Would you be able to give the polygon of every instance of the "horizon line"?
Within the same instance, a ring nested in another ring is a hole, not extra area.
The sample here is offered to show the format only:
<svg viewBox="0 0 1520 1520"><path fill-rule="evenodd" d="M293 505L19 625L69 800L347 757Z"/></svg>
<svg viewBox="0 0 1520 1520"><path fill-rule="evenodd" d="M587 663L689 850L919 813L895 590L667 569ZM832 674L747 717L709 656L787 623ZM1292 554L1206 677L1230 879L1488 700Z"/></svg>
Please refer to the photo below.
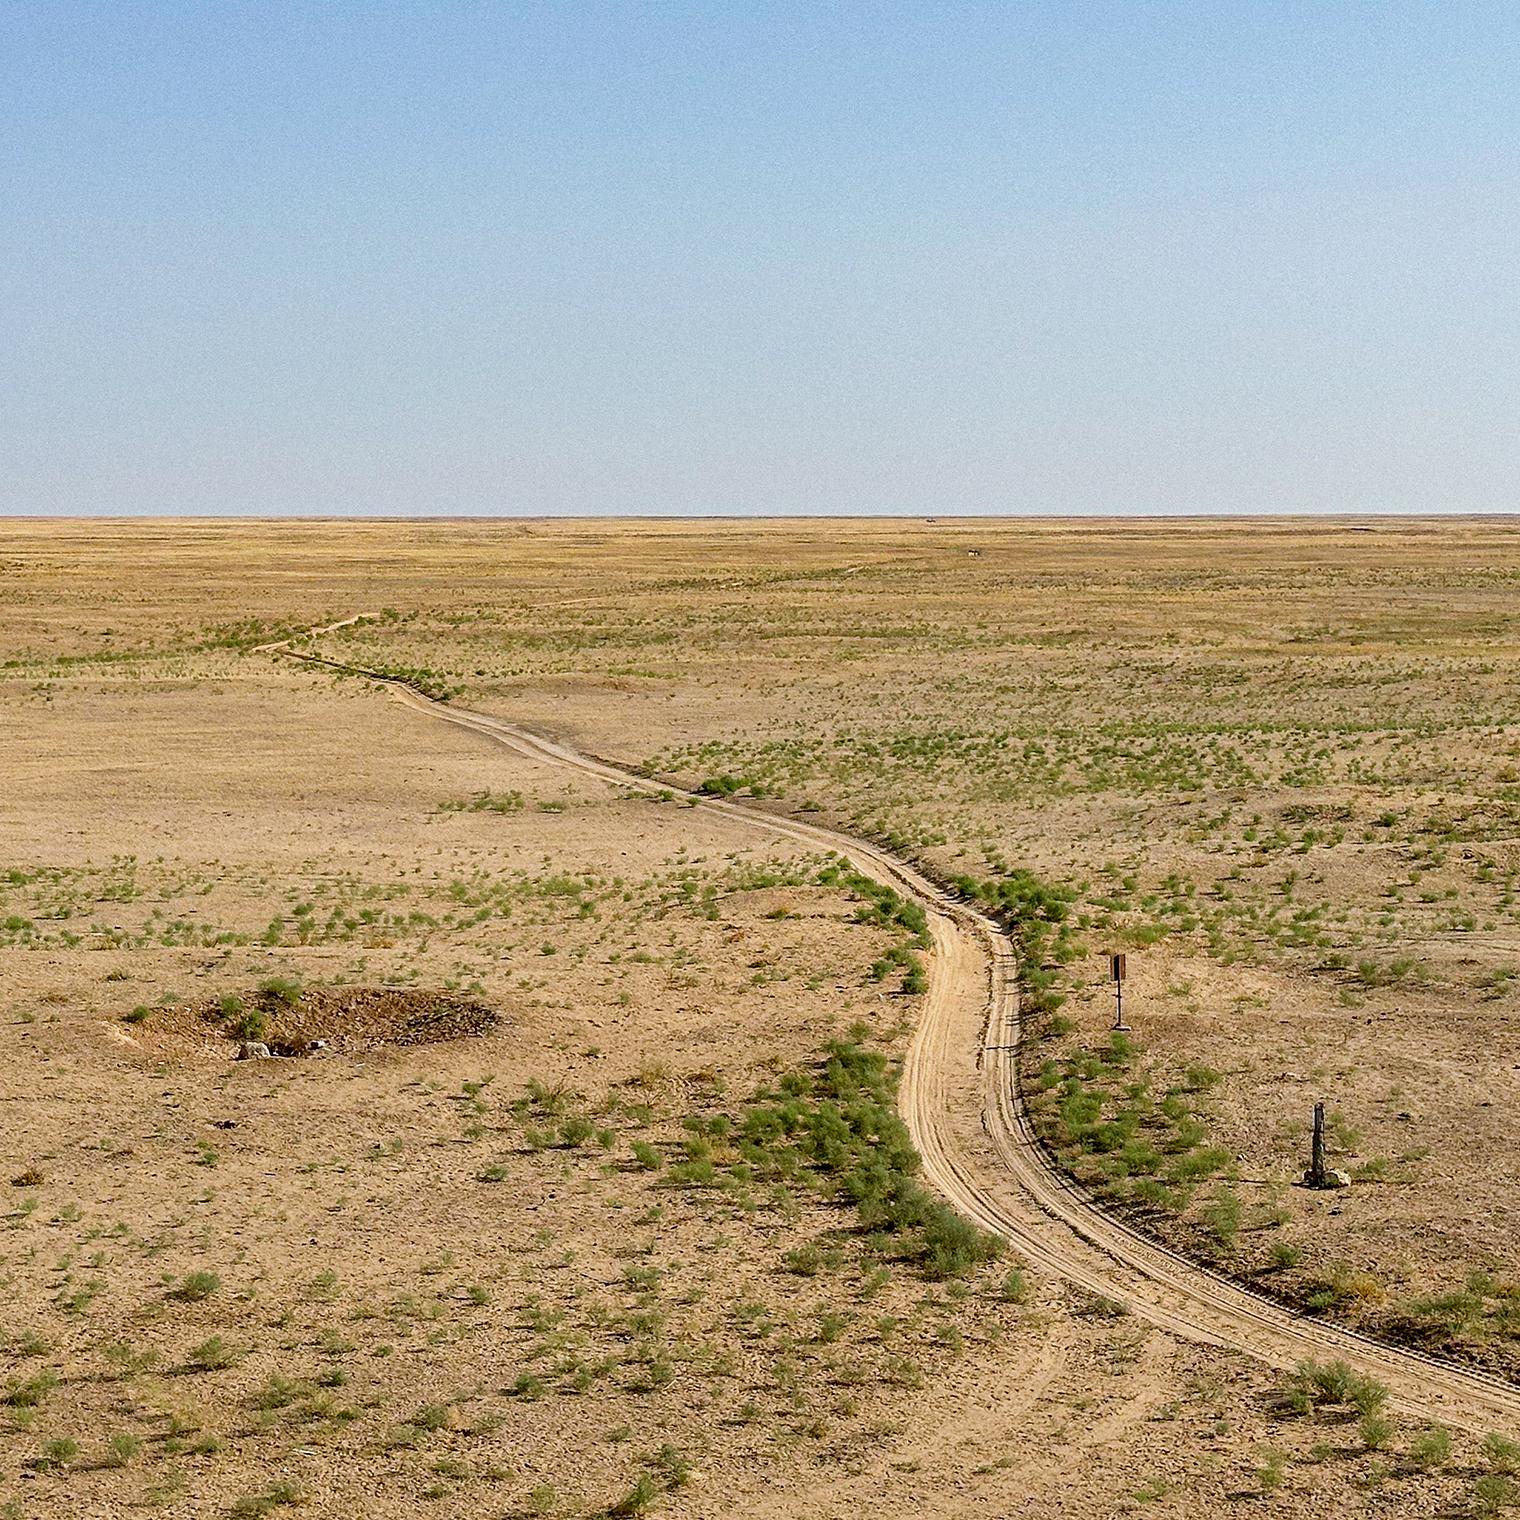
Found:
<svg viewBox="0 0 1520 1520"><path fill-rule="evenodd" d="M1039 521L1104 523L1310 520L1327 522L1357 520L1396 521L1455 521L1520 519L1519 505L1515 508L1431 509L1418 511L1374 508L1177 511L1033 511L991 512L965 511L913 512L582 512L566 513L500 512L261 513L255 512L0 512L0 524L11 522L179 523L373 523L464 522L575 523L712 522L735 523L814 522L894 522L926 524Z"/></svg>

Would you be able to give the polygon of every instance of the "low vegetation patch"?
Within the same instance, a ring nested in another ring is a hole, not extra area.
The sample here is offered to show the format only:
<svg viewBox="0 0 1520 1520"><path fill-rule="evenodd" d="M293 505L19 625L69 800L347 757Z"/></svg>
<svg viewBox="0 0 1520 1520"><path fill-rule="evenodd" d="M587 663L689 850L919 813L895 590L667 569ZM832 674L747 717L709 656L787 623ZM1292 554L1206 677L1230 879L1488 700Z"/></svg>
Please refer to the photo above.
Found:
<svg viewBox="0 0 1520 1520"><path fill-rule="evenodd" d="M970 1224L922 1186L917 1177L921 1161L895 1108L896 1077L886 1057L852 1040L832 1042L818 1067L789 1071L738 1115L691 1115L686 1159L666 1172L671 1182L746 1189L760 1183L777 1187L804 1185L853 1208L867 1246L883 1258L910 1261L929 1278L950 1278L998 1255L1001 1242ZM803 1246L795 1270L806 1270L810 1249Z"/></svg>
<svg viewBox="0 0 1520 1520"><path fill-rule="evenodd" d="M468 799L447 801L440 805L440 811L480 813L485 812L501 814L519 812L525 807L522 794L514 790L497 793L488 790L472 794Z"/></svg>
<svg viewBox="0 0 1520 1520"><path fill-rule="evenodd" d="M1218 1081L1217 1072L1193 1067L1158 1094L1137 1065L1141 1049L1129 1035L1114 1031L1105 1045L1045 1059L1026 1085L1026 1096L1040 1135L1065 1170L1106 1199L1127 1204L1150 1216L1178 1216L1197 1200L1203 1186L1233 1171L1229 1154L1211 1142L1206 1121L1198 1112L1198 1098ZM1228 1187L1217 1187L1202 1204L1198 1217L1215 1251L1232 1250L1242 1224L1241 1204Z"/></svg>
<svg viewBox="0 0 1520 1520"><path fill-rule="evenodd" d="M1019 985L1023 1010L1028 1015L1054 1015L1066 997L1060 986L1065 968L1081 953L1069 915L1077 894L1073 889L1045 882L1029 871L1017 869L984 880L965 875L953 877L951 884L966 897L987 909L1012 937L1017 953Z"/></svg>

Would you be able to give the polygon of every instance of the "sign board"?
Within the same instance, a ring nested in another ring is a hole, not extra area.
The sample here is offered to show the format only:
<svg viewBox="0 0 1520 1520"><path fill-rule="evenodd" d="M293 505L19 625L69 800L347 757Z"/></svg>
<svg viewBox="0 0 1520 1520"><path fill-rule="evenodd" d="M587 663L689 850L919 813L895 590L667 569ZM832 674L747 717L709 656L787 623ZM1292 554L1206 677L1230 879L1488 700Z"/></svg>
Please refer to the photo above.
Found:
<svg viewBox="0 0 1520 1520"><path fill-rule="evenodd" d="M1124 953L1111 954L1111 971L1112 981L1121 982L1125 979L1126 971L1126 958Z"/></svg>

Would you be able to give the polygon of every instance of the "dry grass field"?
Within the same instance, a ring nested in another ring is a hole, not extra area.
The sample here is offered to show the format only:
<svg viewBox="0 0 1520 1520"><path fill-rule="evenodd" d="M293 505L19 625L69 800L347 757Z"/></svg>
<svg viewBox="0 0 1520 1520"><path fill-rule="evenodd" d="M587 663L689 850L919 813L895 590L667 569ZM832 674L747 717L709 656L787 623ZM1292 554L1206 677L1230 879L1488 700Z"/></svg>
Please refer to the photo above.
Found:
<svg viewBox="0 0 1520 1520"><path fill-rule="evenodd" d="M1520 523L132 523L0 523L0 1134L4 1163L0 1515L679 1515L1495 1515L1520 1500L1520 1434L1423 1429L1354 1381L1285 1378L1233 1352L1178 1340L959 1229L916 1184L891 1105L894 1067L916 1022L925 954L910 911L823 855L670 796L676 784L872 837L1000 911L1025 949L1023 1081L1050 1153L1087 1188L1152 1235L1307 1312L1520 1379L1520 634ZM422 691L568 739L649 778L625 787L555 771L399 705L378 685L258 648L360 614L294 648L409 678ZM1298 1188L1314 1101L1326 1101L1342 1193ZM1129 1039L1112 1038L1109 951L1127 951ZM863 1154L915 1202L887 1212ZM234 1061L243 1039L289 1054Z"/></svg>

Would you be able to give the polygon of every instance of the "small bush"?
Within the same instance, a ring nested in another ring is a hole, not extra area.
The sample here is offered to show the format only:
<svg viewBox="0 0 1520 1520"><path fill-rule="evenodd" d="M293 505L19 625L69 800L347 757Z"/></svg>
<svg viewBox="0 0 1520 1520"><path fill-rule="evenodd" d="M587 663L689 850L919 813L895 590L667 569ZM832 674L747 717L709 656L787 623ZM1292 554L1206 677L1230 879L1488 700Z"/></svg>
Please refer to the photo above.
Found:
<svg viewBox="0 0 1520 1520"><path fill-rule="evenodd" d="M1386 1386L1371 1378L1357 1373L1344 1361L1328 1364L1304 1362L1296 1370L1283 1389L1283 1401L1296 1412L1308 1413L1321 1404L1345 1406L1364 1418L1380 1413L1389 1393Z"/></svg>
<svg viewBox="0 0 1520 1520"><path fill-rule="evenodd" d="M290 1378L278 1373L272 1373L253 1398L255 1406L264 1410L283 1409L297 1400L306 1388L299 1380Z"/></svg>
<svg viewBox="0 0 1520 1520"><path fill-rule="evenodd" d="M964 1219L947 1206L936 1202L921 1226L925 1252L923 1271L931 1278L941 1279L959 1275L982 1262L993 1259L1002 1251L1001 1242Z"/></svg>
<svg viewBox="0 0 1520 1520"><path fill-rule="evenodd" d="M171 1296L182 1301L191 1302L202 1301L218 1291L221 1286L220 1278L215 1272L207 1270L198 1270L185 1276L172 1292Z"/></svg>
<svg viewBox="0 0 1520 1520"><path fill-rule="evenodd" d="M1520 1486L1509 1476L1499 1473L1491 1473L1478 1478L1474 1485L1472 1497L1474 1513L1485 1520L1498 1516L1503 1512L1520 1506Z"/></svg>
<svg viewBox="0 0 1520 1520"><path fill-rule="evenodd" d="M1232 1189L1224 1186L1205 1208L1204 1216L1209 1229L1219 1246L1227 1250L1235 1246L1241 1225L1242 1207L1240 1199Z"/></svg>
<svg viewBox="0 0 1520 1520"><path fill-rule="evenodd" d="M117 1432L110 1437L107 1444L110 1457L110 1466L124 1466L137 1456L142 1447L142 1439L129 1432Z"/></svg>
<svg viewBox="0 0 1520 1520"><path fill-rule="evenodd" d="M302 991L300 982L295 978L283 976L276 976L267 979L260 985L259 990L265 997L293 1009L299 1005Z"/></svg>
<svg viewBox="0 0 1520 1520"><path fill-rule="evenodd" d="M261 1009L243 1007L239 1002L239 1009L229 1020L227 1026L230 1035L236 1040L255 1042L264 1040L267 1032L268 1024L266 1016Z"/></svg>
<svg viewBox="0 0 1520 1520"><path fill-rule="evenodd" d="M672 1488L684 1487L691 1481L692 1471L690 1464L681 1452L672 1445L666 1444L654 1455L653 1463L662 1473L668 1485Z"/></svg>
<svg viewBox="0 0 1520 1520"><path fill-rule="evenodd" d="M473 794L467 801L452 801L441 804L440 811L487 812L501 814L520 811L524 805L521 793L514 791L499 793L484 791Z"/></svg>
<svg viewBox="0 0 1520 1520"><path fill-rule="evenodd" d="M642 1515L651 1507L659 1495L658 1485L648 1473L641 1475L630 1490L606 1509L606 1515L616 1520Z"/></svg>
<svg viewBox="0 0 1520 1520"><path fill-rule="evenodd" d="M1495 1432L1486 1437L1482 1445L1483 1457L1493 1472L1512 1477L1520 1475L1520 1443L1499 1433Z"/></svg>
<svg viewBox="0 0 1520 1520"><path fill-rule="evenodd" d="M11 1383L3 1395L4 1404L14 1409L30 1409L39 1406L48 1393L57 1386L57 1377L49 1371L42 1371L28 1379Z"/></svg>
<svg viewBox="0 0 1520 1520"><path fill-rule="evenodd" d="M817 1274L824 1265L824 1257L819 1248L812 1243L788 1249L782 1256L783 1264L789 1272L803 1276L812 1276Z"/></svg>
<svg viewBox="0 0 1520 1520"><path fill-rule="evenodd" d="M1450 1460L1452 1449L1451 1434L1443 1427L1435 1426L1424 1431L1412 1441L1407 1454L1407 1460L1413 1467L1425 1471L1441 1468Z"/></svg>
<svg viewBox="0 0 1520 1520"><path fill-rule="evenodd" d="M66 1468L76 1460L80 1450L78 1442L72 1438L64 1437L49 1440L43 1443L40 1456L36 1464L38 1468L46 1470L57 1470Z"/></svg>
<svg viewBox="0 0 1520 1520"><path fill-rule="evenodd" d="M259 1494L242 1498L231 1507L230 1513L234 1520L257 1520L279 1507L302 1504L305 1496L297 1486L288 1482L279 1482Z"/></svg>
<svg viewBox="0 0 1520 1520"><path fill-rule="evenodd" d="M1015 1268L1010 1270L1004 1278L999 1288L999 1296L1003 1301L1015 1304L1022 1304L1028 1301L1031 1294L1031 1289L1022 1271Z"/></svg>
<svg viewBox="0 0 1520 1520"><path fill-rule="evenodd" d="M201 1370L217 1370L229 1366L237 1359L234 1350L218 1335L213 1335L190 1351L188 1361L191 1366Z"/></svg>

